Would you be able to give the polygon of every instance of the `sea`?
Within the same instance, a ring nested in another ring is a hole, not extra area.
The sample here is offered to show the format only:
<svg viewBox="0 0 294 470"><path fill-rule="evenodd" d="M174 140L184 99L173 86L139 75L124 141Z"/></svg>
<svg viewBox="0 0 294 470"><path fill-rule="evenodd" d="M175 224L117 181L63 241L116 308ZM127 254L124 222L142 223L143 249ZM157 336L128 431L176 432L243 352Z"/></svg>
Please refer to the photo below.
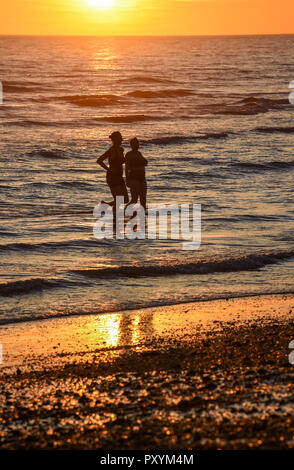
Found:
<svg viewBox="0 0 294 470"><path fill-rule="evenodd" d="M108 313L161 305L263 294L293 292L294 264L294 107L289 100L289 84L294 78L294 35L269 36L187 37L0 37L0 79L3 90L3 101L0 105L1 134L0 145L0 324L5 325L24 321L66 316ZM95 160L110 147L109 134L117 130L122 132L125 152L129 149L129 139L136 136L140 140L142 153L147 160L148 204L201 204L201 247L196 250L183 250L182 241L172 237L164 239L96 239L92 231L96 220L92 211L102 199L111 199L104 172Z"/></svg>

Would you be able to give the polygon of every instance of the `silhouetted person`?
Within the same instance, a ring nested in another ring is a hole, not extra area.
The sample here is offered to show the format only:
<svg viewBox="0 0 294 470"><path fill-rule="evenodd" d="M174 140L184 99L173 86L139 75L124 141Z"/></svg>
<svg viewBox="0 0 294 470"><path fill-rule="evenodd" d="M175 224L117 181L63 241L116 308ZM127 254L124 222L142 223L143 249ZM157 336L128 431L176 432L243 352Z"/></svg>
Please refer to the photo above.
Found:
<svg viewBox="0 0 294 470"><path fill-rule="evenodd" d="M129 201L127 188L123 176L123 165L125 162L124 154L124 150L121 146L122 142L122 136L120 132L117 131L112 133L109 137L113 144L106 152L97 159L97 163L106 170L106 180L112 194L114 201L110 202L109 205L114 205L116 196L124 196L124 202L127 203ZM108 159L109 167L103 162Z"/></svg>
<svg viewBox="0 0 294 470"><path fill-rule="evenodd" d="M135 138L130 141L131 151L127 152L125 159L126 159L126 176L127 184L130 189L131 193L131 200L129 204L135 204L138 202L138 198L140 198L140 203L146 210L147 185L145 175L145 168L148 164L148 162L143 156L139 150L139 142L137 138Z"/></svg>

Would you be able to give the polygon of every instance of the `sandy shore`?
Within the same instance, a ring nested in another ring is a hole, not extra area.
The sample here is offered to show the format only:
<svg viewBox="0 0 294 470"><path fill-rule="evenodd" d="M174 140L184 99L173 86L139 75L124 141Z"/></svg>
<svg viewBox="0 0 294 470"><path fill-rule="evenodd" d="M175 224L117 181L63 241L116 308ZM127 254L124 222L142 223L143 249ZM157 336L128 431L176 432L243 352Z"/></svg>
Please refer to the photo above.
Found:
<svg viewBox="0 0 294 470"><path fill-rule="evenodd" d="M294 339L294 295L278 295L195 303L95 316L63 318L1 327L0 338L3 345L3 364L1 368L0 399L0 447L6 449L100 449L247 449L254 448L265 449L294 448L294 423L293 390L294 368L289 362L289 342Z"/></svg>

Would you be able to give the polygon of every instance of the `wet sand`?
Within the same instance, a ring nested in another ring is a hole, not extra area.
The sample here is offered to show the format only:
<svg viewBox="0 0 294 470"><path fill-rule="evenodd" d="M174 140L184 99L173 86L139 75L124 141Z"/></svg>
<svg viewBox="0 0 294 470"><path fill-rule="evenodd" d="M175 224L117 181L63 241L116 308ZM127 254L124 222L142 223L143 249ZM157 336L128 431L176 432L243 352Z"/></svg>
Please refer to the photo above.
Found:
<svg viewBox="0 0 294 470"><path fill-rule="evenodd" d="M256 449L283 449L294 448L294 417L293 394L294 365L289 364L289 342L294 339L294 295L277 295L194 303L112 314L54 319L1 327L0 338L3 344L3 364L1 368L0 399L0 448L5 449Z"/></svg>

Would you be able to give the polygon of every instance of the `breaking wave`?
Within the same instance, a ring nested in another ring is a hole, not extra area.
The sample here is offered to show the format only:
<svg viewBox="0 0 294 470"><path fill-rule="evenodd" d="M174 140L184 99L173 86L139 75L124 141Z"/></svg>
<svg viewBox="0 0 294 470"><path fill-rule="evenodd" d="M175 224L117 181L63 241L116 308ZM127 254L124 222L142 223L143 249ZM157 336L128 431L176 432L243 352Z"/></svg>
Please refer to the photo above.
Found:
<svg viewBox="0 0 294 470"><path fill-rule="evenodd" d="M180 275L199 275L219 273L257 270L269 264L275 264L294 257L294 251L284 251L273 253L257 254L253 254L230 258L209 261L201 260L182 264L143 266L135 265L114 267L110 267L99 269L82 269L72 271L87 277L103 279L105 278L138 277L154 277Z"/></svg>

